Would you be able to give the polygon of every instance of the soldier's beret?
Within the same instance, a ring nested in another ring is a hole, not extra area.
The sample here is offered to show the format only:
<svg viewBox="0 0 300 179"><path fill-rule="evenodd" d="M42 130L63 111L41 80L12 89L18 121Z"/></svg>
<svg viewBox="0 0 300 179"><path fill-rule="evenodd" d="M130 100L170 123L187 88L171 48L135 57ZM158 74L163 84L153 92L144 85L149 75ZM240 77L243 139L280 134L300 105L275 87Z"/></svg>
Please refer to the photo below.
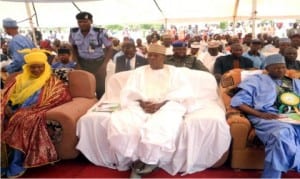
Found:
<svg viewBox="0 0 300 179"><path fill-rule="evenodd" d="M187 43L186 43L182 41L176 41L172 43L172 46L176 48L177 47L187 47Z"/></svg>

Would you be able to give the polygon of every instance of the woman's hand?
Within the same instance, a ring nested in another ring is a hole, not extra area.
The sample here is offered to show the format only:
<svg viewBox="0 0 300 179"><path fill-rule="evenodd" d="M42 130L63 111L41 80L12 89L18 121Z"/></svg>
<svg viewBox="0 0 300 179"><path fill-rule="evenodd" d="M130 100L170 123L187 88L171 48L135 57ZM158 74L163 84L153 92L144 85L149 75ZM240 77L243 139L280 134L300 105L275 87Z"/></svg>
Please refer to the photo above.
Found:
<svg viewBox="0 0 300 179"><path fill-rule="evenodd" d="M14 112L11 107L10 105L6 105L4 111L4 113L7 118L11 118L13 116Z"/></svg>

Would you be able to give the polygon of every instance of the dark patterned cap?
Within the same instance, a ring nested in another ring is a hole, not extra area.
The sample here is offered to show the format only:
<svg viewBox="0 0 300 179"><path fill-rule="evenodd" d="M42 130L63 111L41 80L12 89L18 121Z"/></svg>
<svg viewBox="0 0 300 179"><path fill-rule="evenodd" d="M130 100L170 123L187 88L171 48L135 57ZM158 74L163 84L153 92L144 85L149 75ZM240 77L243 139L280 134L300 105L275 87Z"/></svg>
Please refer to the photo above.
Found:
<svg viewBox="0 0 300 179"><path fill-rule="evenodd" d="M84 19L92 20L93 17L91 13L87 12L81 12L77 14L76 17L77 20L86 20Z"/></svg>
<svg viewBox="0 0 300 179"><path fill-rule="evenodd" d="M187 47L187 43L186 43L183 41L176 41L172 43L173 48L180 47Z"/></svg>

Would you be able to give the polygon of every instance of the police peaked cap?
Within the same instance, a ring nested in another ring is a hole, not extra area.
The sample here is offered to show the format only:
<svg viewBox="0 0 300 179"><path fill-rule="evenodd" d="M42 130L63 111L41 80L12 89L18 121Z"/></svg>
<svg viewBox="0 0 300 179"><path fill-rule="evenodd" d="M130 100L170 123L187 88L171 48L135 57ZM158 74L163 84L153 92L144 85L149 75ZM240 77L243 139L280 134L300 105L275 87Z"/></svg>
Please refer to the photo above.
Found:
<svg viewBox="0 0 300 179"><path fill-rule="evenodd" d="M77 20L86 20L84 19L92 20L93 17L91 13L87 12L81 12L77 14L76 17Z"/></svg>
<svg viewBox="0 0 300 179"><path fill-rule="evenodd" d="M70 54L70 49L66 48L60 48L57 50L58 54Z"/></svg>

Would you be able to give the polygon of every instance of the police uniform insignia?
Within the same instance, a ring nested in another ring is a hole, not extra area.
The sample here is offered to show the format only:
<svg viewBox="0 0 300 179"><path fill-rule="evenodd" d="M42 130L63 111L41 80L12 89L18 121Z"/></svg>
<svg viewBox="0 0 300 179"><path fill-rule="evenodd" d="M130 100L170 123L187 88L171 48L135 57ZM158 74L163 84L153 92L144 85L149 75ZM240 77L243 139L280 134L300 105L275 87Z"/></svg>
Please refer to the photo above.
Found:
<svg viewBox="0 0 300 179"><path fill-rule="evenodd" d="M93 30L96 32L100 32L100 28L97 27L93 27Z"/></svg>
<svg viewBox="0 0 300 179"><path fill-rule="evenodd" d="M78 27L73 27L75 28L71 28L70 30L72 33L76 33L79 29Z"/></svg>
<svg viewBox="0 0 300 179"><path fill-rule="evenodd" d="M89 18L88 14L86 14L84 18L87 19Z"/></svg>

